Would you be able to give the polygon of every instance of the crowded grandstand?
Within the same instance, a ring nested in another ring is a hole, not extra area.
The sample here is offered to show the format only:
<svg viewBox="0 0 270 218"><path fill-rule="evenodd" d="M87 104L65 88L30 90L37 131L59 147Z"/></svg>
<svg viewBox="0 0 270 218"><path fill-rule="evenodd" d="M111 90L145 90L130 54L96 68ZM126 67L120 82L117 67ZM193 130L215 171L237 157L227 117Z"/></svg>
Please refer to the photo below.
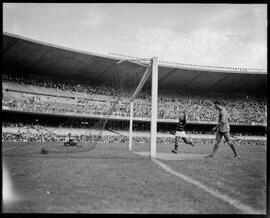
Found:
<svg viewBox="0 0 270 218"><path fill-rule="evenodd" d="M19 61L19 57L9 55L10 47L4 59L5 69L2 75L2 109L5 115L2 125L2 141L61 141L71 131L76 140L93 141L98 139L95 127L95 120L107 117L109 121L106 128L112 131L122 132L116 135L109 131L101 138L105 142L128 142L128 125L130 114L130 108L126 105L135 90L127 86L108 82L108 78L101 78L97 81L91 79L85 80L76 75L76 77L63 79L59 73L54 75L43 73L36 73L28 69ZM262 92L249 92L241 84L239 89L243 88L242 92L232 94L226 91L213 89L208 92L202 92L198 87L198 91L186 88L170 89L169 85L159 89L158 98L158 143L171 143L173 139L171 132L174 128L179 112L183 110L188 112L187 122L189 127L186 131L194 136L201 135L200 144L208 143L207 134L211 133L211 126L217 122L217 114L213 107L213 100L222 100L229 114L229 121L233 127L233 134L240 136L265 136L267 107L266 94ZM150 141L149 136L144 136L145 133L150 131L151 103L150 89L145 86L135 100L133 113L134 121L135 141L141 142ZM5 35L4 44L8 45L10 40L17 40L17 44L25 41L15 36ZM264 92L264 83L260 83L261 78L255 80L259 81L255 88L259 86ZM182 71L185 75L196 70ZM19 63L15 69L11 63ZM197 85L194 79L190 87ZM45 67L41 70L51 70ZM118 68L115 73L121 73ZM208 86L206 81L202 86ZM55 122L48 122L51 118ZM39 117L44 115L46 119ZM258 144L264 144L259 140ZM34 46L41 46L41 43ZM109 62L110 57L106 57ZM61 70L66 70L64 66ZM179 84L183 81L179 79ZM67 118L62 118L64 114ZM256 72L252 73L256 76Z"/></svg>

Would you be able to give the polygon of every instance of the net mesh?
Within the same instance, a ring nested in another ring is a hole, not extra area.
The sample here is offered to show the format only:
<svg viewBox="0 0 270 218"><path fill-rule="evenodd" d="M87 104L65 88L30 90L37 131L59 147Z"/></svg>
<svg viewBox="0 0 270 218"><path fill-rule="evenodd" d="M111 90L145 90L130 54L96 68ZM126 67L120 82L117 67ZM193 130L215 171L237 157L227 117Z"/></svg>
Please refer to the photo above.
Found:
<svg viewBox="0 0 270 218"><path fill-rule="evenodd" d="M134 105L133 118L133 125L132 144L134 150L141 149L145 151L149 151L150 143L150 117L151 111L149 95L150 91L149 86L142 83L142 79L150 80L149 74L151 73L151 64L146 62L134 71L132 71L132 62L124 61L123 62L114 64L110 69L107 78L103 83L106 87L110 87L110 97L101 100L95 99L90 100L91 96L82 93L82 98L86 99L86 103L83 110L87 110L87 104L96 103L96 112L103 110L100 116L95 115L94 118L78 117L76 111L59 123L58 127L35 126L27 127L23 126L19 128L19 132L18 137L25 135L30 135L30 141L13 144L11 143L7 146L3 146L2 153L5 156L15 156L40 155L44 150L47 156L59 156L63 157L67 154L77 154L91 156L91 153L100 157L104 156L109 149L115 147L116 154L119 149L128 149L129 135L130 107L132 101ZM67 132L61 132L64 126L69 125L74 123L79 123L85 127L79 130L79 134L71 134L71 137L77 142L77 146L64 146L63 142L66 136ZM53 140L44 143L43 135L50 136ZM140 122L137 120L145 120L145 115L148 122ZM142 110L145 114L140 114ZM110 147L111 143L115 145ZM147 102L145 105L145 99Z"/></svg>

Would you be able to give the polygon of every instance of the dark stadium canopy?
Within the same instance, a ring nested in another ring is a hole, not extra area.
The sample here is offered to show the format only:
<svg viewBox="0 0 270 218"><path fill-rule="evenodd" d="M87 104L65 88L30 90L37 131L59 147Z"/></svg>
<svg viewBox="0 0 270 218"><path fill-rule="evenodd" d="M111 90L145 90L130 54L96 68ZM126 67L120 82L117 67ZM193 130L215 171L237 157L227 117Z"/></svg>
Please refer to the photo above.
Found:
<svg viewBox="0 0 270 218"><path fill-rule="evenodd" d="M120 79L124 83L128 83L129 81L140 80L145 71L145 67L132 62L124 62L120 64L116 64L119 60L123 60L123 58L114 57L70 49L38 41L7 33L3 33L3 49L2 58L4 71L23 71L24 73L37 74L45 77L50 76L73 79L77 79L85 81L99 82L109 80L113 78ZM201 92L223 92L236 93L259 94L265 95L267 91L267 72L246 72L200 68L194 68L170 65L159 64L158 70L159 78L159 89L170 89ZM150 77L147 82L149 87L151 84Z"/></svg>

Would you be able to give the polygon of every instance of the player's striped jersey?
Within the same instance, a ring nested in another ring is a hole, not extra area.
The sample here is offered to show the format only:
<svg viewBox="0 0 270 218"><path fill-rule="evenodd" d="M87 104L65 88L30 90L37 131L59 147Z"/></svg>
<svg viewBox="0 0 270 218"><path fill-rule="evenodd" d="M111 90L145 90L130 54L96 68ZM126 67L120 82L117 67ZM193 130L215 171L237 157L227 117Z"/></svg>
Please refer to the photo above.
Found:
<svg viewBox="0 0 270 218"><path fill-rule="evenodd" d="M184 131L184 130L186 123L186 115L184 114L183 116L179 118L179 122L178 122L176 127L176 131Z"/></svg>

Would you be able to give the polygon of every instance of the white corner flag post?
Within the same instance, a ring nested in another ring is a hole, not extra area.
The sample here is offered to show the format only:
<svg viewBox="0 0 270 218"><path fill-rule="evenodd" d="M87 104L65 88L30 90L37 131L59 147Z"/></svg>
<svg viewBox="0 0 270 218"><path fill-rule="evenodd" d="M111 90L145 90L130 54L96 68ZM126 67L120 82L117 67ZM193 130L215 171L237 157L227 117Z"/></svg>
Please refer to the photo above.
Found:
<svg viewBox="0 0 270 218"><path fill-rule="evenodd" d="M130 126L129 141L129 149L131 152L132 148L132 135L133 121L133 102L131 102L130 107Z"/></svg>
<svg viewBox="0 0 270 218"><path fill-rule="evenodd" d="M157 57L153 57L152 62L152 80L151 107L151 138L150 157L151 159L155 159L156 157L156 147L157 129L157 117L158 99L158 59Z"/></svg>

